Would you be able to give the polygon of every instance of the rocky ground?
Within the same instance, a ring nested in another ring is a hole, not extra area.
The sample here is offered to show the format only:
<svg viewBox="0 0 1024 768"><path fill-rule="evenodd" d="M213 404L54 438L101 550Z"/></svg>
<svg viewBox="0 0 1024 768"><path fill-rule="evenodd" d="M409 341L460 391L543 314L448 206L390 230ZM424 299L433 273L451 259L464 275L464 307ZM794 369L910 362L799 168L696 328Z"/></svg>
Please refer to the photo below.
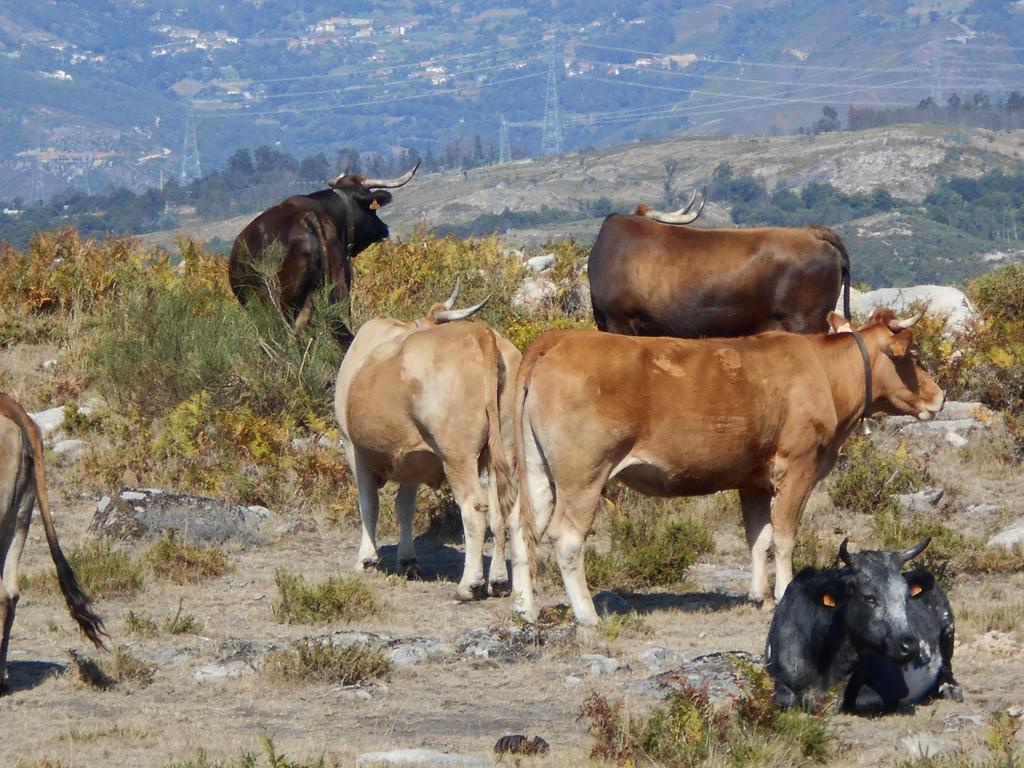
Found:
<svg viewBox="0 0 1024 768"><path fill-rule="evenodd" d="M693 568L676 588L629 595L603 594L598 602L609 613L637 613L616 638L606 627L587 631L562 624L537 631L514 623L507 597L462 605L453 599L463 554L458 540L420 537L421 581L407 581L393 574L396 542L383 538L382 571L363 576L386 606L379 615L348 624L306 625L280 623L274 616L275 571L281 567L318 580L352 571L359 533L351 524L339 527L316 516L189 501L150 491L112 489L109 498L83 498L61 485L61 476L81 452L64 449L48 454L60 534L66 547L102 534L143 540L184 508L218 524L180 529L182 536L215 542L231 555L232 571L195 586L150 579L137 597L99 601L114 643L155 667L153 684L125 683L103 692L88 687L69 671L69 649L96 655L73 628L58 595L28 587L19 608L11 650L10 693L1 700L4 765L159 766L207 751L212 758L235 758L269 735L279 753L306 760L324 755L342 765L378 765L364 754L390 750L421 749L422 765L492 765L494 741L509 733L540 735L552 746L546 757L524 759L524 764L558 766L588 764L591 738L576 713L590 691L626 701L629 712L644 713L681 680L710 681L712 692L722 703L737 691L726 651L759 659L771 616L745 602L747 562L738 515L705 519L716 526L717 552ZM966 695L963 704L937 700L907 713L876 719L836 716L834 765L878 765L925 752L982 750L990 715L1024 703L1024 628L1019 625L1024 574L960 577L951 594L959 626L954 669ZM1024 473L996 459L1000 433L983 411L968 405L951 405L945 419L929 426L891 421L878 439L906 443L926 459L936 487L902 500L906 510L930 510L958 529L988 536L1023 525ZM390 680L365 686L287 685L258 671L269 650L289 648L312 637L343 645L364 641L382 650L395 664ZM805 524L834 537L865 537L867 518L838 514L821 488L813 495ZM201 623L194 633L138 638L127 631L128 612L142 612L161 623L182 607ZM38 572L49 563L41 526L35 525L26 548L22 572ZM543 606L566 601L555 571L541 577ZM991 616L1000 611L1011 619L993 630ZM54 447L61 437L57 427L47 437Z"/></svg>

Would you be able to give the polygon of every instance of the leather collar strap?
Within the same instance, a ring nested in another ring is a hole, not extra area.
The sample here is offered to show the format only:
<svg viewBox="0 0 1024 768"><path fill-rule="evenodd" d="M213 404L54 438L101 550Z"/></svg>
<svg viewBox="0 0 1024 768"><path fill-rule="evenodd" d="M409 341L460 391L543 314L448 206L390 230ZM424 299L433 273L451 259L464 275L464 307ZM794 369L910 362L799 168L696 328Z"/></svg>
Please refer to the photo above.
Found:
<svg viewBox="0 0 1024 768"><path fill-rule="evenodd" d="M858 331L851 331L861 353L864 365L865 387L865 398L861 419L867 418L869 414L869 409L873 401L872 384L872 372L871 365L866 346L862 336Z"/></svg>

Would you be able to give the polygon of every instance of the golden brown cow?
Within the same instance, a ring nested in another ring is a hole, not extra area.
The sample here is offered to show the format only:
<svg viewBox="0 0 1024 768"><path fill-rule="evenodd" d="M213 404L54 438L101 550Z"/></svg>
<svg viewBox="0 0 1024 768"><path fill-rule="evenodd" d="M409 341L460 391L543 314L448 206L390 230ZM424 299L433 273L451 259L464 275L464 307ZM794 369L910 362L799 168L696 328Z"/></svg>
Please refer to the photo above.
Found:
<svg viewBox="0 0 1024 768"><path fill-rule="evenodd" d="M841 285L844 292L844 313L849 317L850 264L844 244L836 233L824 227L782 228L728 228L706 229L667 225L651 218L642 205L636 215L614 214L606 218L591 251L588 266L593 313L598 329L629 335L689 338L742 336L770 330L815 333L827 331L827 315L835 307Z"/></svg>
<svg viewBox="0 0 1024 768"><path fill-rule="evenodd" d="M824 336L772 332L736 339L637 338L584 330L546 332L526 352L517 377L514 425L520 501L511 518L514 590L518 609L530 618L537 616L531 580L538 539L545 531L551 538L573 610L581 623L598 621L583 573L583 544L592 526L603 488L613 477L644 494L662 496L698 495L738 488L752 560L750 599L771 601L766 568L768 547L774 542L776 561L775 596L780 598L792 578L792 554L797 526L812 487L833 467L839 449L864 414L880 412L930 418L943 407L944 393L915 361L911 327L920 317L899 321L890 310L878 310L859 331ZM845 320L834 312L829 319L836 328Z"/></svg>
<svg viewBox="0 0 1024 768"><path fill-rule="evenodd" d="M485 302L461 311L452 309L458 293L458 285L447 302L435 305L424 319L410 323L381 316L361 326L338 372L334 407L346 445L347 458L357 481L363 533L356 564L357 570L375 566L378 560L375 537L378 514L378 489L388 480L400 483L395 505L400 527L398 559L400 569L415 572L416 562L412 526L417 488L421 482L436 488L447 477L463 517L466 551L464 570L457 592L459 599L471 600L486 596L488 586L483 577L483 544L488 520L494 536L494 551L489 572L491 595L509 594L505 556L506 522L516 493L507 457L511 452L512 439L510 419L514 379L521 355L514 345L482 323L457 322L479 310ZM481 511L486 504L489 514L486 522ZM486 489L481 479L489 477Z"/></svg>
<svg viewBox="0 0 1024 768"><path fill-rule="evenodd" d="M20 595L18 576L19 562L28 533L34 507L38 501L46 539L56 568L59 585L71 614L81 629L97 647L103 648L104 627L60 548L50 511L46 489L41 436L37 426L13 398L0 393L0 578L0 692L4 687L7 657L16 608Z"/></svg>

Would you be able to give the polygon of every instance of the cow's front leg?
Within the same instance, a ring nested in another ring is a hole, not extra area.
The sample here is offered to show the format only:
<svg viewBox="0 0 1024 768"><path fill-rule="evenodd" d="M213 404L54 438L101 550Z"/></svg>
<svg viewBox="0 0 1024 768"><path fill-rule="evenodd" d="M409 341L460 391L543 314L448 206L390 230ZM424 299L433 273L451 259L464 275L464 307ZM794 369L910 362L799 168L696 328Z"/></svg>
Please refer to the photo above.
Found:
<svg viewBox="0 0 1024 768"><path fill-rule="evenodd" d="M739 493L744 521L747 542L750 550L751 560L751 579L748 598L752 601L770 608L774 603L767 576L767 554L772 542L771 507L771 492L760 489L741 489Z"/></svg>
<svg viewBox="0 0 1024 768"><path fill-rule="evenodd" d="M814 471L790 468L772 507L771 516L776 565L775 584L775 599L780 601L793 577L792 556L795 545L797 529L814 482Z"/></svg>
<svg viewBox="0 0 1024 768"><path fill-rule="evenodd" d="M379 515L379 481L375 474L371 472L357 452L355 456L355 472L359 496L359 506L362 524L361 533L361 541L355 567L358 572L375 568L379 560L375 540L377 526Z"/></svg>
<svg viewBox="0 0 1024 768"><path fill-rule="evenodd" d="M464 529L465 551L465 560L462 578L456 590L458 599L467 601L483 599L488 595L483 573L483 547L486 525L483 508L486 503L486 494L479 481L475 466L458 466L446 465L446 473L461 514Z"/></svg>
<svg viewBox="0 0 1024 768"><path fill-rule="evenodd" d="M413 525L418 483L400 484L395 503L400 530L400 535L397 554L398 567L399 573L408 578L413 579L418 578L419 573L415 549Z"/></svg>

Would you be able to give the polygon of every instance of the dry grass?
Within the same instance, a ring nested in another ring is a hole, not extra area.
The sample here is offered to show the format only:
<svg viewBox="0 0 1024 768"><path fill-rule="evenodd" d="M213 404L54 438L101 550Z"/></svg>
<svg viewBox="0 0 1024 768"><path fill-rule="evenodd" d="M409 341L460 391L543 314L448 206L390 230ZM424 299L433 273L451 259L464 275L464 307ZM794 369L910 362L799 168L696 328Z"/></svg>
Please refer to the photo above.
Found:
<svg viewBox="0 0 1024 768"><path fill-rule="evenodd" d="M260 671L261 676L272 683L352 685L362 684L390 677L392 670L391 662L376 649L364 644L355 644L347 646L335 646L328 640L303 642L295 651L273 651L264 658Z"/></svg>
<svg viewBox="0 0 1024 768"><path fill-rule="evenodd" d="M228 573L233 567L226 553L214 547L195 546L175 537L174 532L169 529L145 554L144 559L156 576L169 579L178 584L192 584Z"/></svg>
<svg viewBox="0 0 1024 768"><path fill-rule="evenodd" d="M377 613L380 608L379 598L365 582L354 576L343 580L332 577L323 582L310 584L301 576L279 569L274 576L278 594L274 606L274 614L281 622L320 623L337 620L351 622Z"/></svg>
<svg viewBox="0 0 1024 768"><path fill-rule="evenodd" d="M109 541L92 540L67 550L66 556L87 595L96 598L129 597L138 593L144 584L145 564ZM47 570L27 575L21 582L26 591L38 591L47 594L58 594L60 590L54 570Z"/></svg>

